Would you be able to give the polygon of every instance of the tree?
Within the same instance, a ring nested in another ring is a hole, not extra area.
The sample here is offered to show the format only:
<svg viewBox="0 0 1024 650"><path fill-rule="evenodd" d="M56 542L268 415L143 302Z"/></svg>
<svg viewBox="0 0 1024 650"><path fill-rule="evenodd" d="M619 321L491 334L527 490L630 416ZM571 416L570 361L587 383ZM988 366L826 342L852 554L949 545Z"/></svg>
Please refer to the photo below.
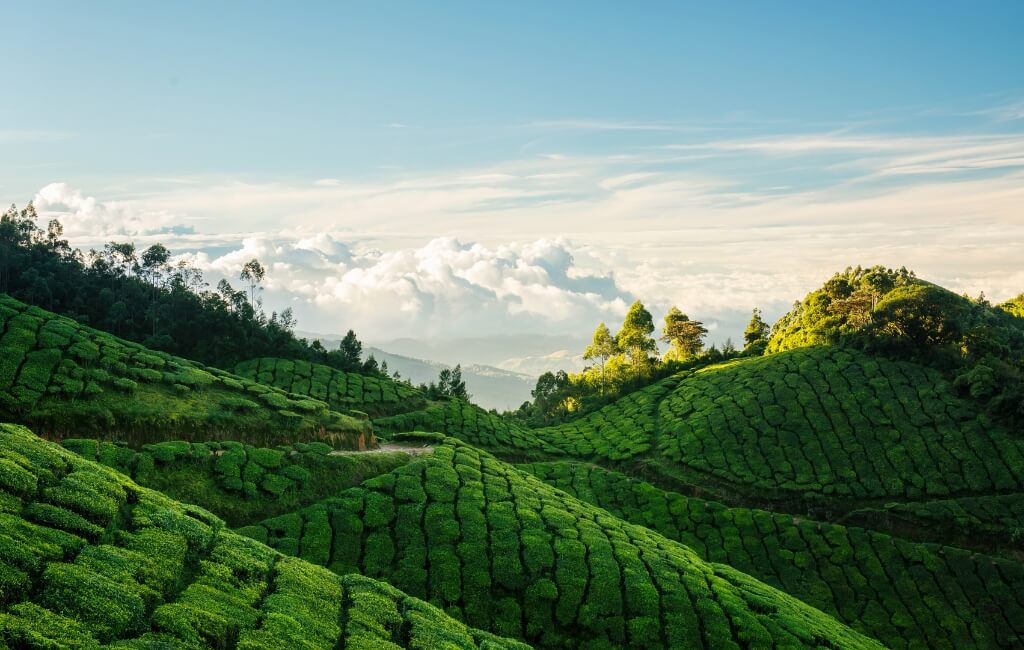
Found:
<svg viewBox="0 0 1024 650"><path fill-rule="evenodd" d="M770 330L769 325L763 320L760 309L754 307L751 319L744 331L744 351L751 353L762 354L766 346Z"/></svg>
<svg viewBox="0 0 1024 650"><path fill-rule="evenodd" d="M363 364L362 369L362 373L370 375L375 375L380 374L380 368L373 354L371 353Z"/></svg>
<svg viewBox="0 0 1024 650"><path fill-rule="evenodd" d="M703 340L708 331L700 321L691 320L688 316L680 311L677 307L673 306L665 317L665 324L661 340L668 342L670 347L666 355L666 360L686 361L695 357L702 351L704 345Z"/></svg>
<svg viewBox="0 0 1024 650"><path fill-rule="evenodd" d="M617 354L619 350L615 340L605 323L601 321L595 331L591 343L584 352L583 359L588 360L595 359L599 360L600 374L600 392L603 394L607 381L605 372L608 359Z"/></svg>
<svg viewBox="0 0 1024 650"><path fill-rule="evenodd" d="M469 400L470 396L467 390L465 381L462 378L461 364L457 364L451 372L449 380L448 391L449 396L459 399L465 400Z"/></svg>
<svg viewBox="0 0 1024 650"><path fill-rule="evenodd" d="M250 304L255 308L262 302L257 303L257 292L262 290L261 284L265 277L265 269L255 257L244 265L240 274L240 279L248 283L249 287Z"/></svg>
<svg viewBox="0 0 1024 650"><path fill-rule="evenodd" d="M357 338L353 330L350 329L339 344L339 348L341 359L342 369L350 371L357 371L361 367L362 345Z"/></svg>
<svg viewBox="0 0 1024 650"><path fill-rule="evenodd" d="M619 348L628 354L633 372L634 377L640 377L644 372L650 361L649 353L657 351L657 345L651 335L654 331L653 318L639 300L632 304L626 316L622 327L617 337L617 343Z"/></svg>
<svg viewBox="0 0 1024 650"><path fill-rule="evenodd" d="M163 245L158 243L151 246L144 251L141 257L141 267L144 279L155 286L158 287L162 286L164 275L168 269L170 257L170 251Z"/></svg>

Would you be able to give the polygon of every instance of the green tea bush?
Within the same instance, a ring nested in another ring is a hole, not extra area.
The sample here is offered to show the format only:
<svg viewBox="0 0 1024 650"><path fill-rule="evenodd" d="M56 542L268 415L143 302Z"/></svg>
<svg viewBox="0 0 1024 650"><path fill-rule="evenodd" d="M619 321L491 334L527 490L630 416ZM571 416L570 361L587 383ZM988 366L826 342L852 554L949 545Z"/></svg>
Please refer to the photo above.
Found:
<svg viewBox="0 0 1024 650"><path fill-rule="evenodd" d="M993 593L1018 593L1024 590L1024 565L934 544L918 544L857 528L809 521L761 510L737 508L665 491L623 474L579 463L551 462L519 466L547 483L602 508L630 522L647 527L688 546L706 560L726 564L782 590L894 648L933 647L985 647L1001 639L1012 639L1024 631L1021 604L1013 599L994 599ZM992 582L983 586L974 581L982 566L999 566ZM901 576L914 576L914 585L900 584ZM891 621L901 619L905 622L897 626Z"/></svg>
<svg viewBox="0 0 1024 650"><path fill-rule="evenodd" d="M167 433L239 438L254 442L287 442L316 439L325 434L339 445L357 447L370 443L368 422L328 410L324 402L259 386L246 379L124 341L0 294L0 418L38 426L55 435L91 433L116 436L137 446L163 439Z"/></svg>
<svg viewBox="0 0 1024 650"><path fill-rule="evenodd" d="M434 453L319 503L246 529L282 552L313 558L343 574L354 571L382 578L411 595L425 599L463 618L467 623L544 647L679 647L676 640L689 633L707 648L743 643L759 634L797 646L880 647L823 614L739 573L701 560L684 546L641 527L630 525L451 437L435 448ZM331 526L333 542L327 551L325 521ZM708 613L697 603L702 598L709 603ZM666 623L678 620L685 632Z"/></svg>
<svg viewBox="0 0 1024 650"><path fill-rule="evenodd" d="M72 501L83 502L97 494L132 493L133 498L103 532L104 543L91 543L62 528L67 522L56 519L40 524L30 511L49 504L29 501L14 507L15 512L0 513L0 647L21 648L163 648L233 647L250 649L363 647L370 648L435 648L526 649L522 644L472 629L392 587L361 576L340 576L305 561L284 557L260 543L231 532L213 515L133 484L125 477L36 437L24 428L0 424L0 458L19 458L18 465L31 474L42 491L62 485ZM330 547L329 526L306 526L311 540L318 534ZM60 480L53 469L67 469L75 481Z"/></svg>

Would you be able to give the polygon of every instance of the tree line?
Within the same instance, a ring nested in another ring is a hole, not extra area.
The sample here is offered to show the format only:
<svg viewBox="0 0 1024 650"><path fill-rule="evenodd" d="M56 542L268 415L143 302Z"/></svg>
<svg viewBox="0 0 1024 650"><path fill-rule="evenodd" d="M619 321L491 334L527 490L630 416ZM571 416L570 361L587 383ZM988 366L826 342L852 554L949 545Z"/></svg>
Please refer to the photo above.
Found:
<svg viewBox="0 0 1024 650"><path fill-rule="evenodd" d="M64 237L62 224L54 218L44 228L32 203L20 210L14 205L0 216L0 292L149 347L218 367L231 367L243 360L263 356L308 360L343 370L377 374L387 374L373 362L362 360L362 346L351 329L335 350L327 350L318 340L308 341L294 335L295 318L291 309L265 314L261 297L267 270L255 258L244 264L238 277L242 288L235 288L227 278L211 289L198 268L187 259L174 259L169 249L158 242L141 251L131 242L110 242L101 249L84 252L71 247Z"/></svg>
<svg viewBox="0 0 1024 650"><path fill-rule="evenodd" d="M674 305L664 317L660 338L656 339L654 318L639 299L631 305L618 332L614 334L604 322L599 323L582 357L592 363L578 373L547 372L540 376L532 393L533 401L524 403L513 415L533 425L555 424L608 403L624 394L681 370L737 357L763 354L767 346L771 328L763 319L760 309L754 309L751 319L744 332L743 348L739 349L728 338L720 349L716 345L706 346L705 341L708 331L703 322L691 318ZM659 340L668 347L663 355L659 355Z"/></svg>

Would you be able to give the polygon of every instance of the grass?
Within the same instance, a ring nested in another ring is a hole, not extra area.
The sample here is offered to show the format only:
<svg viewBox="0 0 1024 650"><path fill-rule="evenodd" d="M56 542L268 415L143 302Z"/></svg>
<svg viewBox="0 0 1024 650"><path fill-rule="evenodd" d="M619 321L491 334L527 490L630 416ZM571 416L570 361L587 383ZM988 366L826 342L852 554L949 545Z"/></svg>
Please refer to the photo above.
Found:
<svg viewBox="0 0 1024 650"><path fill-rule="evenodd" d="M355 447L371 444L370 426L365 419L331 411L326 403L252 381L122 340L0 294L0 418L30 425L42 433L54 436L93 434L123 439L137 446L166 439L169 434L188 439L235 439L261 445L324 439L338 446Z"/></svg>
<svg viewBox="0 0 1024 650"><path fill-rule="evenodd" d="M526 648L519 643L470 628L432 606L379 581L356 575L339 576L303 560L284 556L262 544L228 530L220 519L205 510L182 504L135 483L122 474L42 440L23 427L0 424L0 558L0 646L23 648L94 648L106 643L119 648L235 648L250 650L288 647L329 650L338 647L367 648Z"/></svg>

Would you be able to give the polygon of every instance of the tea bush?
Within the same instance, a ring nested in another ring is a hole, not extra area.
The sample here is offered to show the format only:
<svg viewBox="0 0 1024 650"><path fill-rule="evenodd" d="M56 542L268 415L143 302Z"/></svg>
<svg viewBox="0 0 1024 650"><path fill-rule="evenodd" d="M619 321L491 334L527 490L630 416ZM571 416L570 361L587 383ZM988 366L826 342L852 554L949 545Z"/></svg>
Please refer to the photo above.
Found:
<svg viewBox="0 0 1024 650"><path fill-rule="evenodd" d="M120 339L0 294L0 418L35 425L53 434L81 434L85 432L121 437L137 444L161 440L169 432L178 436L235 438L255 442L284 442L317 438L325 428L339 444L349 437L353 446L369 442L369 427L362 420L327 410L327 404L271 387L262 392L264 406L244 396L257 384L217 369L207 367Z"/></svg>
<svg viewBox="0 0 1024 650"><path fill-rule="evenodd" d="M822 523L762 510L727 507L718 503L670 492L620 473L578 463L554 462L518 466L549 484L635 524L641 525L685 544L704 559L725 564L772 585L837 618L893 648L1004 647L1024 638L1024 567L1020 563L933 544L919 544L858 528Z"/></svg>
<svg viewBox="0 0 1024 650"><path fill-rule="evenodd" d="M104 644L120 648L228 648L276 650L285 647L329 650L338 647L524 649L528 646L467 627L434 607L380 582L357 575L340 576L297 558L284 557L261 543L229 531L218 518L193 506L187 506L131 482L127 477L44 441L22 427L0 424L0 456L34 477L36 488L21 480L16 494L0 489L5 512L0 512L0 648L97 648ZM63 487L67 501L80 508L97 495L119 496L116 515L100 527L102 540L84 539L76 527L65 528L63 521L37 522L27 516L33 505L47 505L47 489Z"/></svg>
<svg viewBox="0 0 1024 650"><path fill-rule="evenodd" d="M602 648L743 647L752 639L792 646L882 647L810 607L724 566L704 562L684 546L641 527L624 522L458 440L449 438L428 455L307 508L243 530L283 552L319 560L339 575L357 573L385 580L407 593L429 600L473 625L502 635L518 637L538 646Z"/></svg>

